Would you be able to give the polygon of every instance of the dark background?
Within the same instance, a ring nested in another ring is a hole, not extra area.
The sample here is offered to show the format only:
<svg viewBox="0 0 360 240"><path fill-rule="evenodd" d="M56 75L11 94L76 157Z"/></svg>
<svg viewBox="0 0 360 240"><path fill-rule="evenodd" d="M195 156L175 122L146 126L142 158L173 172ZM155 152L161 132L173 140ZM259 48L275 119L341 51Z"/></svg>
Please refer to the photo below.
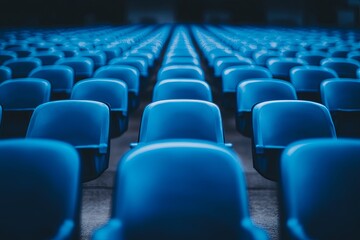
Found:
<svg viewBox="0 0 360 240"><path fill-rule="evenodd" d="M201 23L205 22L216 23L252 24L271 25L269 24L300 26L321 26L360 27L358 0L246 0L139 0L24 0L1 0L0 7L0 26L60 26L100 24L154 23L177 22Z"/></svg>

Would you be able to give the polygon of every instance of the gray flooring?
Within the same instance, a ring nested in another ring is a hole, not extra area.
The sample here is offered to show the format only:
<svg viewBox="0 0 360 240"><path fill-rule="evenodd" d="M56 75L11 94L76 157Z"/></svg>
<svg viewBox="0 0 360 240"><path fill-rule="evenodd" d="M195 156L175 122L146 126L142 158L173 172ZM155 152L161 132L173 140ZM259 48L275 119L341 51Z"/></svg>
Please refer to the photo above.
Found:
<svg viewBox="0 0 360 240"><path fill-rule="evenodd" d="M149 99L143 101L139 109L130 116L129 129L124 135L111 141L111 148L110 165L103 175L97 179L83 184L83 192L81 222L81 239L90 239L93 232L108 220L110 215L113 181L117 165L122 155L129 150L129 143L136 142L138 133L141 116L144 107L149 103ZM278 239L278 210L277 187L275 183L267 180L260 176L252 167L250 139L242 136L235 130L235 122L233 114L223 111L223 123L226 142L233 142L233 147L239 156L241 160L243 168L246 174L250 211L253 222L267 231L271 239Z"/></svg>

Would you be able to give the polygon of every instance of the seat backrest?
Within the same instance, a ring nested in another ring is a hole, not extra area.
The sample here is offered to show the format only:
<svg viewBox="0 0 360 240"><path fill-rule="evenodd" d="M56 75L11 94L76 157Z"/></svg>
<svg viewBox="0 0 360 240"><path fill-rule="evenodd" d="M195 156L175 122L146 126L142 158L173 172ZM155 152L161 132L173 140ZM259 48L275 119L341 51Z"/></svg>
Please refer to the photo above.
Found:
<svg viewBox="0 0 360 240"><path fill-rule="evenodd" d="M2 217L0 219L0 239L26 239L30 236L34 239L53 239L60 230L70 230L70 234L74 235L74 228L78 224L80 200L80 163L78 155L73 147L65 143L56 141L33 139L19 139L15 140L2 140L0 143L0 184L2 195L0 199L0 209ZM66 223L71 225L70 229L64 228Z"/></svg>
<svg viewBox="0 0 360 240"><path fill-rule="evenodd" d="M116 58L112 59L109 63L109 65L119 65L132 66L138 69L141 75L145 77L149 76L148 75L148 63L143 58L139 57L133 57L129 56L131 57L124 57Z"/></svg>
<svg viewBox="0 0 360 240"><path fill-rule="evenodd" d="M0 84L0 103L5 111L6 110L14 109L21 110L28 109L32 110L39 105L46 102L50 101L50 96L51 86L49 82L43 79L35 78L21 78L19 79L14 79L5 81Z"/></svg>
<svg viewBox="0 0 360 240"><path fill-rule="evenodd" d="M308 63L303 60L296 58L286 58L281 57L277 58L271 58L267 60L267 66L270 71L275 78L279 78L287 80L289 80L290 72L290 70L294 67L308 65L306 64Z"/></svg>
<svg viewBox="0 0 360 240"><path fill-rule="evenodd" d="M149 144L131 151L123 157L118 167L112 213L112 218L118 218L122 222L124 239L156 239L160 240L171 239L177 240L184 239L220 239L240 239L244 234L243 222L252 225L249 214L244 173L241 168L240 161L236 155L229 150L209 142L195 141L186 142L178 141L163 141L157 143Z"/></svg>
<svg viewBox="0 0 360 240"><path fill-rule="evenodd" d="M290 74L290 78L291 82L297 91L308 91L319 92L320 90L320 85L323 80L331 78L336 78L338 77L337 73L333 70L329 68L317 66L298 66L300 67L295 67L291 69Z"/></svg>
<svg viewBox="0 0 360 240"><path fill-rule="evenodd" d="M67 142L75 146L86 145L108 144L109 134L109 109L106 104L94 101L76 100L65 100L61 101L55 101L42 104L36 108L31 118L26 136L28 138L45 138L59 140Z"/></svg>
<svg viewBox="0 0 360 240"><path fill-rule="evenodd" d="M40 78L48 80L51 84L51 89L53 92L57 92L61 91L70 92L73 86L74 80L74 72L72 68L68 66L57 65L54 65L50 66L45 66L39 67L33 70L29 75L29 77Z"/></svg>
<svg viewBox="0 0 360 240"><path fill-rule="evenodd" d="M272 78L272 75L269 70L263 67L257 66L235 66L227 68L223 71L222 76L222 91L225 92L234 92L235 94L238 84L241 82L248 79L261 78Z"/></svg>
<svg viewBox="0 0 360 240"><path fill-rule="evenodd" d="M134 67L130 66L124 66L110 65L108 66L104 66L96 70L93 77L96 78L113 78L118 79L124 81L127 85L129 91L134 92L137 96L139 92L140 82L140 75L139 70Z"/></svg>
<svg viewBox="0 0 360 240"><path fill-rule="evenodd" d="M184 78L201 80L205 80L204 72L203 71L199 66L193 65L172 65L170 66L166 66L159 69L157 77L157 81L168 79Z"/></svg>
<svg viewBox="0 0 360 240"><path fill-rule="evenodd" d="M307 62L309 65L316 66L320 66L320 61L328 57L327 53L320 51L302 51L297 53L296 57Z"/></svg>
<svg viewBox="0 0 360 240"><path fill-rule="evenodd" d="M360 80L336 80L332 80L324 81L321 85L321 91L322 101L325 106L331 111L338 110L344 110L355 109L360 110Z"/></svg>
<svg viewBox="0 0 360 240"><path fill-rule="evenodd" d="M360 238L360 233L358 225L360 221L360 193L358 190L360 187L360 162L358 161L360 157L360 141L347 139L329 140L311 140L296 142L291 145L285 150L281 160L281 192L284 217L282 218L289 234L295 237L293 239L342 239L345 235L352 239L356 239ZM302 233L302 236L297 234Z"/></svg>
<svg viewBox="0 0 360 240"><path fill-rule="evenodd" d="M10 68L9 67L1 66L0 67L0 83L6 80L11 79L12 72Z"/></svg>
<svg viewBox="0 0 360 240"><path fill-rule="evenodd" d="M63 58L57 61L56 64L59 65L64 65L73 68L75 77L77 79L82 79L91 77L93 73L94 69L94 63L92 59L87 57L71 57L67 58Z"/></svg>
<svg viewBox="0 0 360 240"><path fill-rule="evenodd" d="M244 81L239 84L237 90L237 106L238 112L250 112L253 106L261 102L275 100L296 100L297 98L296 93L294 88L291 84L287 82L282 80L272 79L254 79Z"/></svg>
<svg viewBox="0 0 360 240"><path fill-rule="evenodd" d="M286 146L291 143L298 140L310 138L332 138L336 137L335 129L329 112L325 106L311 101L289 100L278 100L274 101L263 102L256 105L253 109L253 130L254 144L262 146L270 145L273 146Z"/></svg>
<svg viewBox="0 0 360 240"><path fill-rule="evenodd" d="M212 101L212 96L210 87L205 81L185 79L174 79L172 80L164 80L157 83L154 88L153 93L153 102L161 100L176 99L195 99L207 101Z"/></svg>
<svg viewBox="0 0 360 240"><path fill-rule="evenodd" d="M58 60L64 57L64 53L59 51L53 52L37 52L32 54L31 56L40 59L42 63L42 66L51 65L55 64Z"/></svg>
<svg viewBox="0 0 360 240"><path fill-rule="evenodd" d="M10 68L12 71L12 77L15 78L23 78L28 77L29 73L34 69L40 66L41 66L41 60L33 57L27 57L25 58L19 58L13 59L6 61L3 65Z"/></svg>
<svg viewBox="0 0 360 240"><path fill-rule="evenodd" d="M321 61L321 66L322 66L333 69L337 73L339 77L344 78L356 78L356 72L359 67L360 69L360 63L357 61L353 59L343 58L326 58Z"/></svg>
<svg viewBox="0 0 360 240"><path fill-rule="evenodd" d="M222 74L222 73L226 68L234 66L241 66L245 65L246 66L252 65L255 63L249 58L240 58L233 56L235 57L221 57L216 59L214 65L214 73L216 77L220 77Z"/></svg>
<svg viewBox="0 0 360 240"><path fill-rule="evenodd" d="M165 100L152 103L145 108L142 118L139 136L139 142L147 142L166 139L199 139L211 141L219 143L224 143L223 131L220 110L215 104L206 101L196 100Z"/></svg>
<svg viewBox="0 0 360 240"><path fill-rule="evenodd" d="M71 95L71 99L76 100L90 100L102 102L108 104L110 108L110 110L127 111L128 103L128 92L126 83L117 79L110 79L94 78L86 79L79 82L73 87Z"/></svg>
<svg viewBox="0 0 360 240"><path fill-rule="evenodd" d="M12 59L16 59L17 57L16 53L12 51L6 51L2 50L1 52L0 50L0 65L4 65L2 64L7 61Z"/></svg>

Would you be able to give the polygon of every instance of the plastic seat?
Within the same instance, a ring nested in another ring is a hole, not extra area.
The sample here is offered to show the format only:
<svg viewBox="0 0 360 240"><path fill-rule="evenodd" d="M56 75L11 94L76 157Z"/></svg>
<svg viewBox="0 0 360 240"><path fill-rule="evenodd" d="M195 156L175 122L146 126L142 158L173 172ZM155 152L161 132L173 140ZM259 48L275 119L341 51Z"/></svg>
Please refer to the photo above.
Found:
<svg viewBox="0 0 360 240"><path fill-rule="evenodd" d="M247 137L252 137L252 107L261 102L269 101L274 100L296 100L297 98L296 93L294 88L291 84L287 82L282 80L272 79L256 79L252 80L247 80L242 82L238 85L236 94L237 98L237 103L236 126L238 131L243 135Z"/></svg>
<svg viewBox="0 0 360 240"><path fill-rule="evenodd" d="M222 78L222 103L224 107L231 109L236 109L236 92L238 84L243 81L250 79L261 78L273 78L269 70L263 67L257 66L235 66L227 68L223 71Z"/></svg>
<svg viewBox="0 0 360 240"><path fill-rule="evenodd" d="M1 66L0 67L0 83L6 80L11 79L11 77L12 73L10 68L9 67Z"/></svg>
<svg viewBox="0 0 360 240"><path fill-rule="evenodd" d="M157 83L154 88L153 93L153 102L162 100L177 99L194 99L208 101L212 102L212 95L210 87L205 81L185 79L175 79L173 80L164 80Z"/></svg>
<svg viewBox="0 0 360 240"><path fill-rule="evenodd" d="M358 190L360 186L359 172L360 170L360 143L358 140L341 139L337 140L310 140L297 142L289 146L284 152L281 162L281 186L282 218L283 233L284 239L344 239L360 239L360 233L358 225L360 221L360 194Z"/></svg>
<svg viewBox="0 0 360 240"><path fill-rule="evenodd" d="M3 110L2 119L0 126L0 137L4 138L25 137L27 129L32 113L37 106L50 100L50 91L51 87L49 82L43 79L33 78L24 78L26 79L7 80L0 84L0 104Z"/></svg>
<svg viewBox="0 0 360 240"><path fill-rule="evenodd" d="M107 169L109 160L109 136L110 114L108 106L106 104L94 101L70 100L64 100L62 101L55 101L42 104L35 109L30 121L26 137L29 138L42 138L59 140L69 143L74 146L77 150L81 159L82 171L82 181L88 181L94 179Z"/></svg>
<svg viewBox="0 0 360 240"><path fill-rule="evenodd" d="M195 141L163 141L150 144L132 150L121 159L115 180L116 186L114 193L111 217L108 223L95 232L92 239L97 240L120 240L141 239L174 240L187 239L191 240L200 239L214 240L223 239L231 240L240 239L268 239L265 231L255 226L250 217L247 196L245 178L239 159L233 152L218 145L207 142Z"/></svg>
<svg viewBox="0 0 360 240"><path fill-rule="evenodd" d="M321 103L320 88L321 82L327 79L334 78L338 77L337 73L333 70L325 67L315 66L301 66L292 68L290 72L290 76L291 82L295 88L299 99L313 101Z"/></svg>
<svg viewBox="0 0 360 240"><path fill-rule="evenodd" d="M253 109L252 115L253 121L253 164L255 169L264 177L277 182L279 175L279 163L281 154L286 146L293 142L304 139L315 138L336 138L335 129L329 112L325 106L311 101L289 100L280 100L278 101L270 101L257 104Z"/></svg>
<svg viewBox="0 0 360 240"><path fill-rule="evenodd" d="M359 67L360 69L360 63L355 60L351 59L343 58L327 58L321 61L321 66L326 67L333 69L337 73L340 78L356 78L356 72Z"/></svg>
<svg viewBox="0 0 360 240"><path fill-rule="evenodd" d="M46 66L39 67L33 70L29 75L29 77L40 78L45 79L50 82L51 86L51 99L53 100L68 99L71 93L72 88L74 83L74 72L72 68L68 66L56 65Z"/></svg>
<svg viewBox="0 0 360 240"><path fill-rule="evenodd" d="M205 80L204 72L203 71L200 67L191 65L172 65L170 66L166 66L159 69L157 77L157 81L161 81L167 79L173 79L180 78L184 79L184 78L200 80Z"/></svg>
<svg viewBox="0 0 360 240"><path fill-rule="evenodd" d="M214 104L206 101L196 100L167 100L159 101L149 104L144 110L141 122L138 143L139 141L139 146L148 142L167 139L200 139L215 142L220 144L224 144L224 139L221 116L219 108Z"/></svg>
<svg viewBox="0 0 360 240"><path fill-rule="evenodd" d="M178 65L193 65L201 67L200 62L197 58L191 57L181 57L175 56L173 57L169 57L164 60L163 65L163 66Z"/></svg>
<svg viewBox="0 0 360 240"><path fill-rule="evenodd" d="M253 54L253 58L256 64L260 66L266 67L266 64L267 60L271 58L275 58L280 56L280 52L279 51L265 50L260 50L262 51L258 51Z"/></svg>
<svg viewBox="0 0 360 240"><path fill-rule="evenodd" d="M0 141L0 178L2 195L0 199L1 213L2 217L0 221L0 238L3 239L43 239L57 239L62 240L79 238L80 200L81 195L80 178L80 164L78 156L72 146L62 142L46 140L24 139L18 139L14 140L4 140Z"/></svg>
<svg viewBox="0 0 360 240"><path fill-rule="evenodd" d="M113 78L118 79L123 81L127 84L128 90L128 110L133 111L138 108L140 102L140 98L139 94L140 90L140 74L138 70L134 67L130 66L124 66L111 65L107 66L104 66L98 69L94 74L94 78Z"/></svg>
<svg viewBox="0 0 360 240"><path fill-rule="evenodd" d="M360 80L351 80L341 79L337 80L333 79L333 80L324 81L321 85L321 92L322 100L324 104L329 110L332 116L333 121L335 126L338 137L345 137L360 138Z"/></svg>
<svg viewBox="0 0 360 240"><path fill-rule="evenodd" d="M322 64L320 64L322 60L328 57L328 56L325 52L317 51L300 51L302 52L298 52L296 56L297 58L305 61L310 65L315 66L319 66Z"/></svg>
<svg viewBox="0 0 360 240"><path fill-rule="evenodd" d="M95 78L91 79L86 79L77 83L73 88L71 95L71 99L78 100L90 100L102 102L107 104L110 108L110 137L113 138L121 136L128 128L128 115L127 111L128 105L128 91L126 83L117 79L106 79Z"/></svg>
<svg viewBox="0 0 360 240"><path fill-rule="evenodd" d="M42 63L42 66L53 65L59 60L63 58L65 56L63 52L36 52L38 53L34 53L30 56L40 59Z"/></svg>
<svg viewBox="0 0 360 240"><path fill-rule="evenodd" d="M0 65L2 65L7 61L12 59L16 59L17 57L16 53L12 51L0 51Z"/></svg>
<svg viewBox="0 0 360 240"><path fill-rule="evenodd" d="M284 79L282 80L290 81L290 70L294 67L308 65L306 64L308 63L303 60L296 58L270 58L267 62L267 66L274 78Z"/></svg>
<svg viewBox="0 0 360 240"><path fill-rule="evenodd" d="M229 57L224 57L220 58L217 58L214 64L214 73L215 77L221 77L222 74L225 69L229 67L236 66L246 66L253 65L254 63L251 59L247 58Z"/></svg>
<svg viewBox="0 0 360 240"><path fill-rule="evenodd" d="M353 59L360 62L360 51L352 51L348 53L347 58L352 59Z"/></svg>
<svg viewBox="0 0 360 240"><path fill-rule="evenodd" d="M33 57L29 57L25 58L19 58L13 59L6 61L3 65L10 68L12 72L12 78L26 78L32 70L40 66L41 66L41 60Z"/></svg>
<svg viewBox="0 0 360 240"><path fill-rule="evenodd" d="M133 57L129 56L131 57L116 58L112 59L109 63L109 65L119 65L132 66L138 69L140 73L141 76L146 78L147 76L148 78L148 63L143 58L137 57Z"/></svg>
<svg viewBox="0 0 360 240"><path fill-rule="evenodd" d="M92 59L92 60L94 64L94 70L95 70L107 64L106 54L102 51L98 50L95 51L84 52L80 53L81 58L82 57L86 57Z"/></svg>
<svg viewBox="0 0 360 240"><path fill-rule="evenodd" d="M94 63L91 58L83 57L71 57L69 58L63 58L57 61L56 64L59 65L64 65L73 68L74 72L74 78L75 82L79 81L83 79L92 77L94 69Z"/></svg>

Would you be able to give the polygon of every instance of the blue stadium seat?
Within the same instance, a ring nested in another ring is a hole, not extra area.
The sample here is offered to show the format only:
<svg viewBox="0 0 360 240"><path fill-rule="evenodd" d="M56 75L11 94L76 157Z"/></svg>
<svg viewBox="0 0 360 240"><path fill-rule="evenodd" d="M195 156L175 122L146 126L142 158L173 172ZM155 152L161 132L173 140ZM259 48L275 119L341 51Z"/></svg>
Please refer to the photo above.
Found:
<svg viewBox="0 0 360 240"><path fill-rule="evenodd" d="M60 59L64 58L64 53L62 52L56 51L58 52L37 52L30 55L33 57L35 57L41 60L42 64L42 66L53 65Z"/></svg>
<svg viewBox="0 0 360 240"><path fill-rule="evenodd" d="M9 67L1 66L0 67L0 83L6 80L11 79L12 75L12 72L10 68Z"/></svg>
<svg viewBox="0 0 360 240"><path fill-rule="evenodd" d="M212 95L210 87L205 81L186 79L174 79L172 80L164 80L159 82L158 81L153 90L153 95L152 102L163 100L176 99L194 99L208 101L212 102Z"/></svg>
<svg viewBox="0 0 360 240"><path fill-rule="evenodd" d="M313 101L321 103L320 86L321 82L327 79L334 78L338 77L337 73L333 70L329 68L317 66L301 66L299 67L295 67L291 69L290 74L290 78L291 82L295 88L299 99Z"/></svg>
<svg viewBox="0 0 360 240"><path fill-rule="evenodd" d="M164 60L163 65L163 66L176 65L193 65L201 67L200 66L200 61L196 58L189 56L191 57L186 57L172 56L174 57L169 57Z"/></svg>
<svg viewBox="0 0 360 240"><path fill-rule="evenodd" d="M81 192L80 179L80 164L78 156L73 147L62 142L46 140L24 139L18 139L14 140L6 140L0 141L0 185L2 193L0 200L0 210L2 216L0 220L0 239L57 239L62 240L79 238L79 228Z"/></svg>
<svg viewBox="0 0 360 240"><path fill-rule="evenodd" d="M128 110L133 111L139 107L140 101L140 94L139 96L140 88L140 74L138 70L134 67L130 66L124 66L110 65L108 66L104 66L95 71L93 78L113 78L124 81L126 83L128 90Z"/></svg>
<svg viewBox="0 0 360 240"><path fill-rule="evenodd" d="M266 63L268 59L273 58L280 57L280 53L279 51L269 50L262 50L258 51L253 54L253 58L256 64L260 66L266 67Z"/></svg>
<svg viewBox="0 0 360 240"><path fill-rule="evenodd" d="M198 100L167 100L159 101L149 104L144 110L141 123L138 142L139 142L138 146L154 141L168 139L200 139L215 142L224 145L224 137L221 116L219 108L211 102Z"/></svg>
<svg viewBox="0 0 360 240"><path fill-rule="evenodd" d="M329 112L325 106L311 101L289 100L281 100L277 101L270 101L257 104L253 109L253 162L254 168L264 177L271 180L277 181L279 176L279 163L281 154L287 145L298 140L313 138L335 138L336 134L334 126Z"/></svg>
<svg viewBox="0 0 360 240"><path fill-rule="evenodd" d="M326 81L321 84L321 94L323 103L329 110L332 116L333 121L335 126L338 137L345 137L360 138L360 80L342 79L334 79Z"/></svg>
<svg viewBox="0 0 360 240"><path fill-rule="evenodd" d="M70 57L68 58L63 58L57 61L56 64L59 65L64 65L73 68L74 72L74 80L75 82L79 81L83 79L92 77L94 69L94 63L92 59L87 57Z"/></svg>
<svg viewBox="0 0 360 240"><path fill-rule="evenodd" d="M106 240L155 239L159 240L202 239L212 240L225 239L229 240L246 239L262 240L268 238L266 232L254 225L250 217L246 188L245 177L238 157L231 151L213 143L198 141L160 141L134 149L125 155L120 161L115 179L116 185L113 195L111 218L108 223L95 232L92 239L97 240Z"/></svg>
<svg viewBox="0 0 360 240"><path fill-rule="evenodd" d="M0 66L4 64L7 61L12 59L16 59L17 57L16 53L12 51L7 51L1 50L0 53Z"/></svg>
<svg viewBox="0 0 360 240"><path fill-rule="evenodd" d="M287 82L282 80L272 79L253 79L251 80L247 80L240 83L237 88L237 101L236 99L237 104L236 125L238 131L243 135L248 137L252 137L252 107L261 102L269 101L274 100L296 100L297 98L296 93L294 88L291 84Z"/></svg>
<svg viewBox="0 0 360 240"><path fill-rule="evenodd" d="M359 67L360 69L360 63L357 61L353 59L341 58L326 58L321 61L321 66L326 67L333 69L337 73L340 78L356 78L356 72Z"/></svg>
<svg viewBox="0 0 360 240"><path fill-rule="evenodd" d="M203 71L199 66L189 65L172 65L170 66L166 66L159 69L157 77L157 81L161 81L167 79L173 79L180 78L184 79L184 78L200 80L205 80L205 75Z"/></svg>
<svg viewBox="0 0 360 240"><path fill-rule="evenodd" d="M132 66L136 68L137 68L140 73L141 76L146 78L147 76L148 78L148 63L143 58L137 57L131 57L131 56L129 57L113 58L109 63L109 65L119 65Z"/></svg>
<svg viewBox="0 0 360 240"><path fill-rule="evenodd" d="M106 55L103 51L99 50L95 50L93 51L81 52L79 55L79 56L88 58L92 59L92 60L94 64L94 70L95 70L105 65L106 65L107 62Z"/></svg>
<svg viewBox="0 0 360 240"><path fill-rule="evenodd" d="M310 65L314 66L318 66L322 65L320 64L322 60L328 57L327 53L320 51L300 51L302 52L298 52L296 56L297 58L305 61Z"/></svg>
<svg viewBox="0 0 360 240"><path fill-rule="evenodd" d="M3 65L10 68L12 72L12 78L26 78L32 70L40 66L41 66L41 60L33 57L29 57L25 58L19 58L13 59L6 61Z"/></svg>
<svg viewBox="0 0 360 240"><path fill-rule="evenodd" d="M68 66L56 65L50 66L44 66L36 68L29 74L29 77L45 79L50 82L51 86L51 99L54 100L68 99L71 93L72 88L74 83L74 72L72 68Z"/></svg>
<svg viewBox="0 0 360 240"><path fill-rule="evenodd" d="M222 103L224 107L231 109L235 109L236 105L236 92L238 84L243 81L250 79L259 78L273 78L269 70L263 67L257 66L234 66L228 68L223 71L222 76Z"/></svg>
<svg viewBox="0 0 360 240"><path fill-rule="evenodd" d="M32 113L37 106L50 100L50 91L51 87L49 82L43 79L33 78L26 78L22 79L13 79L5 81L0 84L0 104L3 110L2 119L0 126L0 138L4 138L25 137L28 126Z"/></svg>
<svg viewBox="0 0 360 240"><path fill-rule="evenodd" d="M110 137L113 138L121 136L128 128L128 115L127 111L128 105L128 91L126 83L117 79L111 79L94 78L90 79L85 79L77 83L73 88L71 95L71 99L78 100L90 100L102 102L107 104L110 108Z"/></svg>
<svg viewBox="0 0 360 240"><path fill-rule="evenodd" d="M109 160L109 136L110 114L108 106L106 104L94 101L76 100L64 100L45 103L36 108L31 118L26 136L28 138L41 138L59 140L69 143L76 148L80 156L82 163L82 181L88 181L94 179L107 169Z"/></svg>
<svg viewBox="0 0 360 240"><path fill-rule="evenodd" d="M268 59L267 64L268 69L269 69L275 79L276 78L283 79L283 80L290 81L290 70L294 67L308 65L306 64L308 63L303 60L296 58L285 58L279 57L281 58L272 58Z"/></svg>
<svg viewBox="0 0 360 240"><path fill-rule="evenodd" d="M360 192L358 191L360 182L359 174L360 168L360 141L356 140L343 139L335 140L326 140L310 140L297 142L291 145L285 150L281 160L281 176L280 193L282 205L282 226L284 239L343 239L344 237L348 239L360 239L360 233L359 227L360 217Z"/></svg>
<svg viewBox="0 0 360 240"><path fill-rule="evenodd" d="M215 77L221 77L222 74L224 70L230 67L235 66L246 66L253 65L254 63L250 58L246 58L230 57L220 57L222 58L217 58L214 64L214 73Z"/></svg>

